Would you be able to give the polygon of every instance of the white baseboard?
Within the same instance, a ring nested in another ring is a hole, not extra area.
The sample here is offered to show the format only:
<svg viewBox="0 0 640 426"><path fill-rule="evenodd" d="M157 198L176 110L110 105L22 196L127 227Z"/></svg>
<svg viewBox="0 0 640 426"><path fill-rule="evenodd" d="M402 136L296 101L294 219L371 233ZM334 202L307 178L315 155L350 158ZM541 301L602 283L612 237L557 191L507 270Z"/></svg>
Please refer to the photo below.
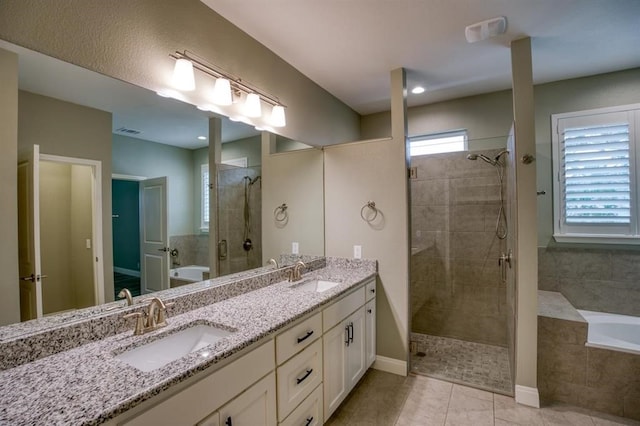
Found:
<svg viewBox="0 0 640 426"><path fill-rule="evenodd" d="M407 362L405 361L399 360L378 355L375 361L372 366L374 369L391 373L403 376L407 376Z"/></svg>
<svg viewBox="0 0 640 426"><path fill-rule="evenodd" d="M140 277L140 271L131 270L129 269L117 267L114 266L113 270L116 272L132 276L139 277Z"/></svg>
<svg viewBox="0 0 640 426"><path fill-rule="evenodd" d="M524 386L516 385L515 388L515 399L517 403L531 407L540 408L540 401L539 396L538 389Z"/></svg>

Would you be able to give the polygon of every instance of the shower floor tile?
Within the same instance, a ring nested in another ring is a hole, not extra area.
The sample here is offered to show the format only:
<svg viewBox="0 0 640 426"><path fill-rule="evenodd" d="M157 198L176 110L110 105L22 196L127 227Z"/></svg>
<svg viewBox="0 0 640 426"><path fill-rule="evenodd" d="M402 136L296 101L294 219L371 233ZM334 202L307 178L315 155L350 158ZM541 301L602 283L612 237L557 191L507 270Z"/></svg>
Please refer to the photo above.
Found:
<svg viewBox="0 0 640 426"><path fill-rule="evenodd" d="M443 337L412 333L411 340L416 343L417 351L411 354L411 372L456 383L462 384L507 395L513 395L513 390L507 348L465 341Z"/></svg>

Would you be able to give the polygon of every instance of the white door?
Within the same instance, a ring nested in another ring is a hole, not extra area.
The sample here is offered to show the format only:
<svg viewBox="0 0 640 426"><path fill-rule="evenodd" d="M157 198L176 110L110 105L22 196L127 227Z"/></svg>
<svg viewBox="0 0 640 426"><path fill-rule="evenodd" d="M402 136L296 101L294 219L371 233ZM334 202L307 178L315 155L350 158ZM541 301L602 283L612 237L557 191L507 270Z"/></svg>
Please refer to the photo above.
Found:
<svg viewBox="0 0 640 426"><path fill-rule="evenodd" d="M347 353L349 341L349 328L347 322L342 322L323 335L323 356L324 366L323 370L324 402L324 418L327 420L344 399L348 393L347 383L346 379L347 375Z"/></svg>
<svg viewBox="0 0 640 426"><path fill-rule="evenodd" d="M20 309L21 321L42 317L43 313L42 302L42 280L40 256L39 201L39 145L34 145L28 157L18 165L18 214L20 297Z"/></svg>
<svg viewBox="0 0 640 426"><path fill-rule="evenodd" d="M221 424L225 426L274 426L277 424L276 409L276 394L275 373L273 372L251 387L219 410Z"/></svg>
<svg viewBox="0 0 640 426"><path fill-rule="evenodd" d="M347 390L350 391L357 383L364 374L366 370L365 359L366 351L365 340L365 310L362 306L346 320L350 329L349 344L347 351Z"/></svg>
<svg viewBox="0 0 640 426"><path fill-rule="evenodd" d="M141 240L140 244L141 250L141 292L146 293L162 290L169 288L169 249L168 232L167 181L166 177L147 179L140 182L140 199L141 207L140 222Z"/></svg>

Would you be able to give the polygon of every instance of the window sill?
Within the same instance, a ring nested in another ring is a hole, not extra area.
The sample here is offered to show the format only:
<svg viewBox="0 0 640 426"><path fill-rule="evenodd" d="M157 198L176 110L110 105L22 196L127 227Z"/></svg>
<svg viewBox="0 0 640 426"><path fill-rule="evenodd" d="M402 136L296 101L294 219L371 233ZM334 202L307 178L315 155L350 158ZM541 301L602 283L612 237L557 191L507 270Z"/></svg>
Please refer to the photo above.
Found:
<svg viewBox="0 0 640 426"><path fill-rule="evenodd" d="M586 234L554 234L553 237L557 243L581 243L604 244L633 245L640 245L640 236L622 235L608 235Z"/></svg>
<svg viewBox="0 0 640 426"><path fill-rule="evenodd" d="M209 227L200 227L200 230L199 228L200 233L204 234L208 234L209 232Z"/></svg>

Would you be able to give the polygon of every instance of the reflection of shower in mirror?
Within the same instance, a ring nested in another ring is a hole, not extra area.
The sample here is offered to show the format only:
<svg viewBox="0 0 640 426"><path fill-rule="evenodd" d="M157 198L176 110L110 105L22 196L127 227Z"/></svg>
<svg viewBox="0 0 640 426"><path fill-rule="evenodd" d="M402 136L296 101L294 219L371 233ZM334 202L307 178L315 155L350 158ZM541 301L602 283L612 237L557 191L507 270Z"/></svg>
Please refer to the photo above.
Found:
<svg viewBox="0 0 640 426"><path fill-rule="evenodd" d="M252 179L250 176L244 176L244 231L243 242L242 246L245 251L248 252L253 248L253 244L250 238L251 228L251 211L250 200L251 188L256 182L260 181L261 185L261 174Z"/></svg>

